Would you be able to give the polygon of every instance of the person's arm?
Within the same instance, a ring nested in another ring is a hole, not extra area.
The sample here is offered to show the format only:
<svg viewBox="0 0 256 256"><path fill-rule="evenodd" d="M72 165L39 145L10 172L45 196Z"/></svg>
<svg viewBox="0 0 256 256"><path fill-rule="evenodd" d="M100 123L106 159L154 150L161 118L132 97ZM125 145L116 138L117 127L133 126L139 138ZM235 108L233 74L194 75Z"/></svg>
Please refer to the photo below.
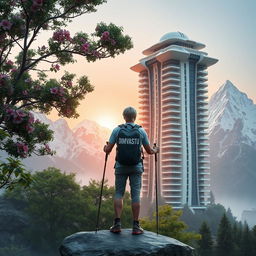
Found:
<svg viewBox="0 0 256 256"><path fill-rule="evenodd" d="M104 149L103 149L105 153L109 154L112 150L115 144L109 143L107 143L104 147Z"/></svg>
<svg viewBox="0 0 256 256"><path fill-rule="evenodd" d="M116 142L116 140L119 130L120 130L118 126L117 128L116 128L113 130L111 135L109 139L109 143L108 141L107 144L104 146L103 151L108 154L111 152Z"/></svg>
<svg viewBox="0 0 256 256"><path fill-rule="evenodd" d="M144 145L143 146L145 150L148 154L155 154L159 152L159 148L154 146L155 147L152 147L148 144Z"/></svg>
<svg viewBox="0 0 256 256"><path fill-rule="evenodd" d="M143 138L142 139L142 144L145 150L148 154L155 154L159 152L159 148L154 146L152 148L150 145L147 133L146 132L143 128L140 128L140 129L142 133Z"/></svg>

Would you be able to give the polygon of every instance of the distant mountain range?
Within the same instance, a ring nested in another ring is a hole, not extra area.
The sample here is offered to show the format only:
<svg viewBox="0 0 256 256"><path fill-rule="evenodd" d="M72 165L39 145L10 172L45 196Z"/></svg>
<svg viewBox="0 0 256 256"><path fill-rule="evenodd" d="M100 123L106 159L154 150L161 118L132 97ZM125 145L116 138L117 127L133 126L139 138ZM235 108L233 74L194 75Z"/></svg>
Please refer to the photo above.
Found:
<svg viewBox="0 0 256 256"><path fill-rule="evenodd" d="M210 151L211 173L211 185L216 201L228 206L240 215L243 209L247 209L256 208L256 155L256 106L250 98L244 93L238 90L230 81L226 81L212 97L209 102L209 131Z"/></svg>
<svg viewBox="0 0 256 256"><path fill-rule="evenodd" d="M39 170L39 171L51 166L58 168L68 173L72 172L76 172L77 181L87 185L89 181L91 179L101 180L104 163L104 152L102 151L103 147L108 139L111 131L109 129L102 127L93 121L85 120L78 124L74 129L70 129L67 123L64 119L59 119L55 121L52 121L43 114L38 113L34 113L35 118L49 125L49 129L54 130L54 140L49 143L51 149L55 150L56 154L52 156L34 156L24 160L24 164L33 171ZM113 160L113 153L108 162L108 169L112 169L106 172L106 176L112 185L113 183L113 170L114 158Z"/></svg>

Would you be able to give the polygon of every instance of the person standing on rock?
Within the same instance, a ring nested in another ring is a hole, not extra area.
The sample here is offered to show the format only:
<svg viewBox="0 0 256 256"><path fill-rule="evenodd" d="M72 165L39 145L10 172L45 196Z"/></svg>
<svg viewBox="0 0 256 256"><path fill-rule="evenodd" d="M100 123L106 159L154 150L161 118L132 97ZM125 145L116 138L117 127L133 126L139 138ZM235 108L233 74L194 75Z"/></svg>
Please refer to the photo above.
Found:
<svg viewBox="0 0 256 256"><path fill-rule="evenodd" d="M113 226L110 228L110 232L117 233L121 232L121 215L123 207L123 197L125 190L127 178L129 177L131 193L133 220L134 218L133 225L132 234L142 234L143 230L140 226L139 222L140 202L140 194L142 179L141 177L143 172L142 151L142 144L147 154L156 154L160 150L156 147L151 147L148 138L146 131L140 126L135 123L137 112L133 107L126 107L123 112L123 117L125 121L125 124L120 125L113 130L108 144L104 146L104 153L109 154L116 143L117 146L115 167L115 192L114 205L115 217Z"/></svg>

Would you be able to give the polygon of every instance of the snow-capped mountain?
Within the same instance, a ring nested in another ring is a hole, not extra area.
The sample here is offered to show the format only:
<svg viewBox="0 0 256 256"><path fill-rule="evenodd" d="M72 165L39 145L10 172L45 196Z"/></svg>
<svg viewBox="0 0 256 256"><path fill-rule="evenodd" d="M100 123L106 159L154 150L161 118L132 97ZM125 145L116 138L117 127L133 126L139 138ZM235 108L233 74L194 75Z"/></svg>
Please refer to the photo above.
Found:
<svg viewBox="0 0 256 256"><path fill-rule="evenodd" d="M34 117L44 123L48 124L50 129L54 131L54 140L49 143L50 148L56 151L56 154L52 156L39 156L41 157L34 156L24 160L25 165L32 170L41 170L50 166L56 167L66 172L75 172L78 180L79 180L83 183L87 183L91 179L101 180L102 169L104 158L104 153L102 150L105 143L107 141L111 131L109 129L102 127L93 121L85 120L78 124L74 129L70 129L66 121L61 118L55 121L52 121L43 114L37 112L34 113ZM113 176L107 174L108 179L112 184ZM109 164L113 165L113 156L109 158Z"/></svg>
<svg viewBox="0 0 256 256"><path fill-rule="evenodd" d="M240 138L239 143L243 142L248 145L256 148L256 106L250 98L244 93L239 91L228 79L211 98L209 104L209 134L218 133L221 129L225 132L228 131L232 131L236 126L240 126ZM223 137L223 142L225 139Z"/></svg>
<svg viewBox="0 0 256 256"><path fill-rule="evenodd" d="M230 81L226 81L212 97L209 102L209 130L210 152L211 174L211 186L217 202L222 203L239 213L244 209L256 208L256 199L255 201L256 190L256 106L250 98L244 93L238 90Z"/></svg>

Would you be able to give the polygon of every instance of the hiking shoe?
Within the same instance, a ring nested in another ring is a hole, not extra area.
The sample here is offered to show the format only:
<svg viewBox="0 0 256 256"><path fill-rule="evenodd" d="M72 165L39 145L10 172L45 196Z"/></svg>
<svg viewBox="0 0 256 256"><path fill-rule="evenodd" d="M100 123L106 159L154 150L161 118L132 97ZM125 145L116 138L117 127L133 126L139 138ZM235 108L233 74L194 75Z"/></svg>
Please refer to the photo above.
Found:
<svg viewBox="0 0 256 256"><path fill-rule="evenodd" d="M134 221L133 225L132 234L135 235L139 235L144 233L144 231L140 226L138 221Z"/></svg>
<svg viewBox="0 0 256 256"><path fill-rule="evenodd" d="M119 221L114 221L114 225L110 227L110 232L115 233L120 233L121 231L121 222Z"/></svg>

